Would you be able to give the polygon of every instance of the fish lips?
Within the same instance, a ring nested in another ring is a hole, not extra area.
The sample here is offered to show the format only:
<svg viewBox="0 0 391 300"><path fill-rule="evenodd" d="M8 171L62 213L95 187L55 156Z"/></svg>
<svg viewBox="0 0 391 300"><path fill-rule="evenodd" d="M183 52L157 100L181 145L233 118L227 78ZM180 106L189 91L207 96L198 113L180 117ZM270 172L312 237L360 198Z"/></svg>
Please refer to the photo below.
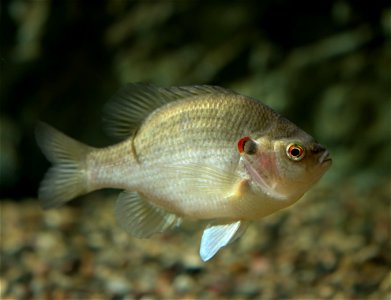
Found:
<svg viewBox="0 0 391 300"><path fill-rule="evenodd" d="M318 143L311 147L311 150L313 154L317 154L319 155L318 159L318 163L321 164L325 164L323 163L330 164L331 164L332 160L329 152L324 146Z"/></svg>
<svg viewBox="0 0 391 300"><path fill-rule="evenodd" d="M332 163L332 159L331 159L329 151L325 150L319 158L318 160L320 164L330 164Z"/></svg>

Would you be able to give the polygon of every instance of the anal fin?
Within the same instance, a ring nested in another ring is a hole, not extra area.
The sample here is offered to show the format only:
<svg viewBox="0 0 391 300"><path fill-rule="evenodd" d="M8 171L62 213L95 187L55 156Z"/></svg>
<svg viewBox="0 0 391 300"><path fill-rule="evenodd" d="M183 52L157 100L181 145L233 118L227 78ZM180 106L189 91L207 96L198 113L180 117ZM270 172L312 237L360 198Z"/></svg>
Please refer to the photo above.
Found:
<svg viewBox="0 0 391 300"><path fill-rule="evenodd" d="M176 215L154 205L149 203L143 196L136 192L123 191L119 196L115 208L115 214L117 221L121 227L125 229L130 235L141 238L146 238L155 233L160 233L180 225L182 219Z"/></svg>

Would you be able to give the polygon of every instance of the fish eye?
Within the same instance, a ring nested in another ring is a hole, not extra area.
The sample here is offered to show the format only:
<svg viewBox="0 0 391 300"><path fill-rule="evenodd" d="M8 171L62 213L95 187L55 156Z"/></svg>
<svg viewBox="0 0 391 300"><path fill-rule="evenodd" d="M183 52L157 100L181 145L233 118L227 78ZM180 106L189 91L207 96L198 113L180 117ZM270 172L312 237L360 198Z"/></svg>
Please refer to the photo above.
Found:
<svg viewBox="0 0 391 300"><path fill-rule="evenodd" d="M255 141L253 141L250 137L246 136L245 136L238 141L238 150L240 154L245 153L249 155L255 154L256 152L257 145Z"/></svg>
<svg viewBox="0 0 391 300"><path fill-rule="evenodd" d="M287 156L292 160L296 161L300 161L305 155L305 153L304 149L301 145L294 143L292 143L287 146L286 151Z"/></svg>

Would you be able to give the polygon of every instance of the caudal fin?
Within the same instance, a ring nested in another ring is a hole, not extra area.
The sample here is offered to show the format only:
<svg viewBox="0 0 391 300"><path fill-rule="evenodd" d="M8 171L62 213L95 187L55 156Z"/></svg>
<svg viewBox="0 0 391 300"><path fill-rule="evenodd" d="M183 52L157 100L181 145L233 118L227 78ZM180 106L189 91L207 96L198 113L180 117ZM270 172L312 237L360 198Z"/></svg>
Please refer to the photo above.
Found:
<svg viewBox="0 0 391 300"><path fill-rule="evenodd" d="M46 173L41 183L38 194L40 200L42 201L42 205L45 209L58 207L78 196L87 193L86 158L87 154L92 150L92 148L73 139L67 136L50 126L44 123L39 123L36 129L36 136L37 142L47 159L54 164Z"/></svg>

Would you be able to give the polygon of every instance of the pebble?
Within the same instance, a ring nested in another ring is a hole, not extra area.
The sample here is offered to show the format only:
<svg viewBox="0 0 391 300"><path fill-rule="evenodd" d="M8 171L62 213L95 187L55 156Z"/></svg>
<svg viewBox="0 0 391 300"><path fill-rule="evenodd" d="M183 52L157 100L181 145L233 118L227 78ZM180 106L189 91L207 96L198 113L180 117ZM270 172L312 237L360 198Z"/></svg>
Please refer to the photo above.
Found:
<svg viewBox="0 0 391 300"><path fill-rule="evenodd" d="M186 274L180 274L182 275L178 275L174 280L173 284L175 291L179 293L180 294L188 292L192 290L194 286L194 281L192 277Z"/></svg>

